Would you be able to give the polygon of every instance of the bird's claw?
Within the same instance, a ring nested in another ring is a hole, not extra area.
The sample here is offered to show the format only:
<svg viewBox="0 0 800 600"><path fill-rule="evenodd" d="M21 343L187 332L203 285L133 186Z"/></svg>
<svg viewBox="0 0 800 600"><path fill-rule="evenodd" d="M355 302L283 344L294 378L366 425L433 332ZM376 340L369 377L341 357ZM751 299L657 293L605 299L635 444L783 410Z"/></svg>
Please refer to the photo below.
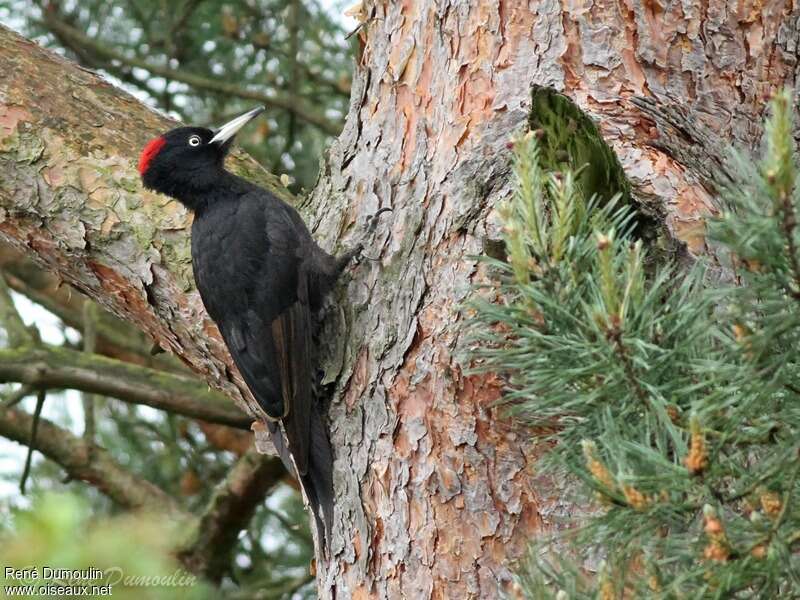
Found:
<svg viewBox="0 0 800 600"><path fill-rule="evenodd" d="M363 254L364 247L363 244L358 244L355 248L348 253L352 258L356 264L356 265L360 264L362 259L375 262L380 261L380 257L376 258L371 257Z"/></svg>
<svg viewBox="0 0 800 600"><path fill-rule="evenodd" d="M365 255L361 251L356 258L356 262L358 263L360 262L362 258L372 262L378 262L382 259L379 257L375 257L375 258Z"/></svg>
<svg viewBox="0 0 800 600"><path fill-rule="evenodd" d="M351 250L347 254L348 258L358 264L360 263L360 258L364 248L363 244L359 243Z"/></svg>
<svg viewBox="0 0 800 600"><path fill-rule="evenodd" d="M380 215L384 213L393 211L392 207L382 207L368 219L368 223L367 230L369 234L374 233L378 223L378 219Z"/></svg>
<svg viewBox="0 0 800 600"><path fill-rule="evenodd" d="M389 207L385 207L377 210L373 215L368 218L367 233L368 235L374 233L378 223L378 219L380 215L386 212L391 212L393 209ZM362 258L374 262L378 262L381 260L379 256L374 258L363 254L363 244L358 244L350 253L353 257L356 263L359 264Z"/></svg>

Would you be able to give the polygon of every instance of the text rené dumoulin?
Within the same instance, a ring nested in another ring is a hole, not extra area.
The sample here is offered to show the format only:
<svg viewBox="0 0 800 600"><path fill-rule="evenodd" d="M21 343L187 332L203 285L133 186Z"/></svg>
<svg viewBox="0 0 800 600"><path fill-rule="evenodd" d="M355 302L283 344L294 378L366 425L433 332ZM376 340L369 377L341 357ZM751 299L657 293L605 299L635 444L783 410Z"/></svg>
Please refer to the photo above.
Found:
<svg viewBox="0 0 800 600"><path fill-rule="evenodd" d="M41 582L55 582L62 585L99 584L115 586L120 585L128 587L184 587L193 586L197 581L195 576L180 569L170 574L148 575L139 575L125 574L121 567L71 569L42 566L31 566L22 568L4 567L4 575L7 580L30 583Z"/></svg>

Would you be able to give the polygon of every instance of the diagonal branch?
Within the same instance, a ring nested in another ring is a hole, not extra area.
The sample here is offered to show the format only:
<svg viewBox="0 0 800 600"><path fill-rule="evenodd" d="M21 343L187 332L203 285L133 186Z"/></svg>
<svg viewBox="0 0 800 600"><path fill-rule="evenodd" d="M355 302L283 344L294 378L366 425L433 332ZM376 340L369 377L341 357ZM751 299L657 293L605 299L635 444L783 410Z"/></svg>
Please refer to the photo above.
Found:
<svg viewBox="0 0 800 600"><path fill-rule="evenodd" d="M158 92L151 87L148 83L133 76L131 67L119 68L111 67L107 62L98 57L93 55L74 40L61 34L57 31L49 30L59 44L75 54L83 65L89 68L97 69L105 67L109 72L121 80L154 97L158 96ZM37 2L40 8L44 12L48 12L41 2ZM54 14L48 14L48 19L55 19ZM74 24L74 21L68 21L68 25ZM132 3L133 9L136 3Z"/></svg>
<svg viewBox="0 0 800 600"><path fill-rule="evenodd" d="M252 447L236 464L222 483L218 486L198 523L192 539L180 553L181 561L193 572L203 574L212 581L219 581L230 564L230 555L241 531L246 528L255 511L261 504L267 494L286 474L279 459L260 454Z"/></svg>
<svg viewBox="0 0 800 600"><path fill-rule="evenodd" d="M245 88L226 82L152 63L146 60L128 56L123 53L108 47L46 12L44 25L55 33L74 42L84 48L105 59L144 69L155 75L187 84L195 88L256 101L266 105L288 111L300 119L317 127L330 135L338 135L341 130L341 124L330 120L321 112L313 109L306 101L299 97L275 91L271 94Z"/></svg>
<svg viewBox="0 0 800 600"><path fill-rule="evenodd" d="M217 393L210 391L207 386L196 379L138 366L97 355L89 355L65 348L41 347L9 349L0 350L0 382L18 382L39 388L58 389L73 389L112 397L135 404L142 404L170 412L242 429L249 429L251 420L228 399Z"/></svg>
<svg viewBox="0 0 800 600"><path fill-rule="evenodd" d="M169 37L172 39L176 38L186 26L189 20L197 8L204 0L186 0L180 10L180 13L170 27Z"/></svg>
<svg viewBox="0 0 800 600"><path fill-rule="evenodd" d="M7 394L5 394L0 402L0 411L6 408L9 408L14 406L36 391L32 386L26 385L21 385L21 386Z"/></svg>
<svg viewBox="0 0 800 600"><path fill-rule="evenodd" d="M131 509L147 509L189 519L188 515L184 514L174 499L152 483L136 476L114 461L106 450L95 446L92 452L83 440L46 419L40 417L37 435L31 446L62 467L72 479L81 480L91 485L123 507ZM28 412L13 408L0 411L0 435L24 445L29 444L34 419Z"/></svg>
<svg viewBox="0 0 800 600"><path fill-rule="evenodd" d="M30 343L33 341L30 330L26 327L14 305L5 277L0 272L0 326L5 329L8 345L12 347L16 347Z"/></svg>
<svg viewBox="0 0 800 600"><path fill-rule="evenodd" d="M15 65L0 78L0 116L8 160L0 160L0 204L4 209L0 224L0 238L56 273L59 278L102 304L119 317L134 324L164 349L169 349L250 414L262 414L232 364L218 330L207 317L192 281L189 258L189 216L174 204L141 188L135 162L143 143L175 124L156 114L97 76L34 44L0 25L0 64ZM242 151L233 152L226 163L229 169L264 187L286 202L296 201L275 176L263 170ZM70 195L69 208L48 198L59 197L67 190ZM83 151L88 138L101 151L88 155ZM36 148L36 158L14 159L29 156L28 147ZM91 172L92 183L83 182L82 173ZM106 223L114 223L111 232L105 231ZM33 94L42 101L30 103Z"/></svg>
<svg viewBox="0 0 800 600"><path fill-rule="evenodd" d="M93 445L44 418L39 419L38 432L34 440L30 440L35 418L23 410L11 408L0 411L0 435L24 445L31 443L31 447L62 467L71 479L82 481L94 487L122 507L131 510L145 510L167 515L172 519L181 520L192 533L189 544L184 544L178 557L187 570L216 581L221 579L241 530L247 527L255 511L268 493L285 474L279 459L259 455L253 448L239 460L224 481L219 484L205 511L199 518L184 511L174 498L152 483L135 475L114 460L106 449Z"/></svg>
<svg viewBox="0 0 800 600"><path fill-rule="evenodd" d="M85 302L83 308L83 338L82 351L86 356L90 357L96 352L96 326L98 319L98 314L97 305L90 302ZM95 415L97 399L95 395L83 392L82 397L82 402L84 417L84 430L83 435L84 439L88 444L92 445L95 438Z"/></svg>
<svg viewBox="0 0 800 600"><path fill-rule="evenodd" d="M0 268L10 289L26 297L55 315L66 325L82 332L84 328L83 312L85 303L92 302L84 294L75 291L68 285L62 285L57 276L39 267L30 259L17 251L8 244L0 242ZM150 351L152 344L143 332L105 311L100 311L97 316L96 328L97 340L97 353L124 361L160 369L188 373L189 371L173 355L163 354L154 358Z"/></svg>
<svg viewBox="0 0 800 600"><path fill-rule="evenodd" d="M46 396L46 390L40 389L37 395L37 401L32 418L32 424L30 436L28 444L28 451L23 471L20 482L20 491L23 496L26 492L26 482L30 472L35 444L37 437L38 428L40 421L41 413Z"/></svg>

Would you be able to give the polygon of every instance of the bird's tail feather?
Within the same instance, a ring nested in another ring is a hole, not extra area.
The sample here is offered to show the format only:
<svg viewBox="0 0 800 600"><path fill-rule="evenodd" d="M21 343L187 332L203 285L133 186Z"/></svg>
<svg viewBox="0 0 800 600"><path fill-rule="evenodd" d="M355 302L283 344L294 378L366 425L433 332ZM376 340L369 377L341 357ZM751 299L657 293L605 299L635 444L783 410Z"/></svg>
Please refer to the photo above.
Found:
<svg viewBox="0 0 800 600"><path fill-rule="evenodd" d="M327 548L330 542L333 514L333 466L331 446L322 417L319 412L316 405L312 404L308 434L310 439L308 446L309 453L306 474L298 477L314 515L318 536L323 543L323 547ZM286 440L282 429L277 422L268 422L268 428L276 449L286 469L297 477L297 472L290 454L291 440ZM287 433L293 431L293 427L285 425L284 429ZM284 420L291 420L291 412Z"/></svg>

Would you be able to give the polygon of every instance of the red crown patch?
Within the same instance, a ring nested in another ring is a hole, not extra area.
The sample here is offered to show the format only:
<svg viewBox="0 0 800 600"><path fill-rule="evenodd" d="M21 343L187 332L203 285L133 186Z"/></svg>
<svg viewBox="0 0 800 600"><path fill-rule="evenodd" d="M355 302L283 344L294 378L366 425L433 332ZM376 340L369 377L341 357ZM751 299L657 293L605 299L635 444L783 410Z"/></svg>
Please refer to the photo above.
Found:
<svg viewBox="0 0 800 600"><path fill-rule="evenodd" d="M162 136L149 141L142 151L139 161L138 168L140 175L143 176L149 167L151 161L158 153L167 141Z"/></svg>

